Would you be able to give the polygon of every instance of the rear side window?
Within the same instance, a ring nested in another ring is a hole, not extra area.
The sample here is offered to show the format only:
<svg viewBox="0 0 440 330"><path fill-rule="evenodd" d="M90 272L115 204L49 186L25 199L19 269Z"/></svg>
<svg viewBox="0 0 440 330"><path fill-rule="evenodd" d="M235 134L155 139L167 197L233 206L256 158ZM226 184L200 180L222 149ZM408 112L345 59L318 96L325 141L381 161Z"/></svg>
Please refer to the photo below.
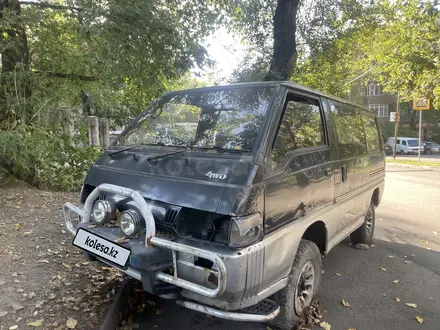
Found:
<svg viewBox="0 0 440 330"><path fill-rule="evenodd" d="M292 94L287 97L285 105L285 110L279 127L277 136L272 151L272 169L278 167L292 150L303 148L312 147L325 144L324 133L319 102L314 99L310 99L305 97Z"/></svg>
<svg viewBox="0 0 440 330"><path fill-rule="evenodd" d="M354 108L337 103L332 103L331 107L333 119L336 128L338 141L338 149L341 157L346 157L366 154L366 140L362 118L359 113Z"/></svg>
<svg viewBox="0 0 440 330"><path fill-rule="evenodd" d="M379 138L377 126L374 116L362 112L361 114L364 126L367 145L367 149L369 152L374 151L379 151Z"/></svg>

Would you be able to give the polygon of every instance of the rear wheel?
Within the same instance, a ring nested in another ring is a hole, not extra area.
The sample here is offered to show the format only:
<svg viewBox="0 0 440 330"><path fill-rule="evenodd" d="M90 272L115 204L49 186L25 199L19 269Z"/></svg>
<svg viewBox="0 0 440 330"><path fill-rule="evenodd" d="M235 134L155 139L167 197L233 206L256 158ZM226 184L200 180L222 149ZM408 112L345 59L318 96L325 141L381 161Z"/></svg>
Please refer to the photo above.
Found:
<svg viewBox="0 0 440 330"><path fill-rule="evenodd" d="M305 310L309 307L318 291L321 282L322 268L321 254L316 244L307 240L301 240L290 272L287 286L278 292L272 297L274 301L278 303L280 307L280 314L270 323L284 330L289 330L293 328L303 315Z"/></svg>
<svg viewBox="0 0 440 330"><path fill-rule="evenodd" d="M375 207L372 201L366 213L363 225L360 227L349 236L353 244L365 244L370 245L372 242L374 234L375 222Z"/></svg>

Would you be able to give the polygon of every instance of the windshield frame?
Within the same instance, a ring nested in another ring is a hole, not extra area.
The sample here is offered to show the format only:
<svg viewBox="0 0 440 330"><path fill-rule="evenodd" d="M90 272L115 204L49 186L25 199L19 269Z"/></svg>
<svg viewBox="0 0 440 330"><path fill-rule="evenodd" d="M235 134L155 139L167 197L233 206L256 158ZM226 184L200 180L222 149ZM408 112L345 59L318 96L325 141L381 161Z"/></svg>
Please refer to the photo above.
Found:
<svg viewBox="0 0 440 330"><path fill-rule="evenodd" d="M217 151L216 154L223 154L228 153L228 155L245 156L251 155L255 157L256 153L261 152L262 139L269 127L269 120L273 114L273 107L279 93L280 87L280 83L268 82L262 82L260 83L251 83L239 84L223 85L190 89L171 92L165 94L159 98L151 102L146 109L133 118L118 137L109 146L109 150L114 152L125 148L128 146L117 145L118 141L124 138L141 119L143 117L156 106L166 103L171 98L175 96L184 95L189 93L202 92L210 93L221 90L244 89L251 89L272 88L271 94L267 101L268 101L265 113L266 118L260 128L251 151L245 150L241 153L234 149L229 152L223 150L223 152L216 148L200 148L187 146L188 151L191 150L208 151L212 150ZM169 149L182 148L183 146L156 145L153 149Z"/></svg>

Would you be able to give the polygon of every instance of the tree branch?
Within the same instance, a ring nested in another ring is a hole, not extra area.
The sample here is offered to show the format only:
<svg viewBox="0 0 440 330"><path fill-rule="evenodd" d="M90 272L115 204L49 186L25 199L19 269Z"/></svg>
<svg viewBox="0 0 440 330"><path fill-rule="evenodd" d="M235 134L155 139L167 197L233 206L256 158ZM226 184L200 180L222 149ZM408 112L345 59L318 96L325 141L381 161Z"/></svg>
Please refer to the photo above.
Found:
<svg viewBox="0 0 440 330"><path fill-rule="evenodd" d="M56 5L51 3L43 2L23 1L19 1L20 5L27 6L36 6L42 8L47 8L59 10L69 10L80 11L84 11L84 9L79 7L66 6L60 5Z"/></svg>
<svg viewBox="0 0 440 330"><path fill-rule="evenodd" d="M87 76L78 74L70 73L50 72L32 71L32 73L41 74L47 75L47 76L60 78L71 79L76 79L86 81L95 81L97 80L99 75L93 76Z"/></svg>

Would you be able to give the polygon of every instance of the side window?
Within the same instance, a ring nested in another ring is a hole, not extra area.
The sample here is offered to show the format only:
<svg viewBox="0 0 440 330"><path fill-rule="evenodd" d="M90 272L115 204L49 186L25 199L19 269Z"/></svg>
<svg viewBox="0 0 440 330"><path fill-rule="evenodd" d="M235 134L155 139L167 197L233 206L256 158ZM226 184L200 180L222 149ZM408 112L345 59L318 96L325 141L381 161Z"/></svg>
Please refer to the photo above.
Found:
<svg viewBox="0 0 440 330"><path fill-rule="evenodd" d="M379 138L377 126L374 116L369 115L366 113L362 113L361 115L362 117L365 131L367 146L367 150L370 151L379 151Z"/></svg>
<svg viewBox="0 0 440 330"><path fill-rule="evenodd" d="M396 144L401 144L401 142L398 138L396 141Z"/></svg>
<svg viewBox="0 0 440 330"><path fill-rule="evenodd" d="M291 150L302 148L312 147L325 144L324 132L319 103L317 100L292 94L289 94L284 105L284 112L273 147L272 154L272 169L279 167Z"/></svg>
<svg viewBox="0 0 440 330"><path fill-rule="evenodd" d="M407 141L406 140L402 140L402 145L407 146Z"/></svg>
<svg viewBox="0 0 440 330"><path fill-rule="evenodd" d="M361 116L354 108L339 104L340 103L332 103L331 107L333 119L335 124L338 137L338 148L340 156L343 157L362 155L366 153L366 140L364 128Z"/></svg>

